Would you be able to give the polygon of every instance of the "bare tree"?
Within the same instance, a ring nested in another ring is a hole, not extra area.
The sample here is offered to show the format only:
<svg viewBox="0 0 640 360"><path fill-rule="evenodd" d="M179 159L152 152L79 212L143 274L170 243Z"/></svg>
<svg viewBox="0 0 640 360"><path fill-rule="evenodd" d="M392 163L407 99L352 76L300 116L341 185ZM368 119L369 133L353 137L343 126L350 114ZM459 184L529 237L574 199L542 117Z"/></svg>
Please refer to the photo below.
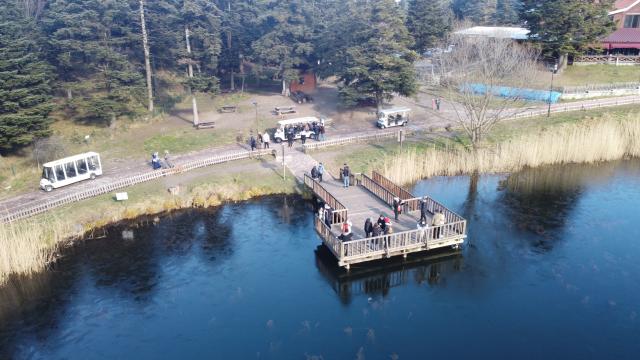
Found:
<svg viewBox="0 0 640 360"><path fill-rule="evenodd" d="M150 61L150 53L148 40L148 36L145 19L145 9L144 11L145 4L145 0L139 0L139 9L141 24L141 30L142 34L143 46L145 60L146 80L147 84L148 104L148 111L153 113L154 107L153 98L152 79L152 75Z"/></svg>
<svg viewBox="0 0 640 360"><path fill-rule="evenodd" d="M185 26L185 34L186 46L187 54L189 57L187 64L188 76L190 80L193 80L193 66L191 57L190 34L189 26ZM196 97L190 85L189 88L189 92L191 93L192 97L193 122L193 126L198 126L199 122L199 117Z"/></svg>
<svg viewBox="0 0 640 360"><path fill-rule="evenodd" d="M39 19L46 4L46 0L20 0L19 2L22 7L24 14L24 16L28 18Z"/></svg>
<svg viewBox="0 0 640 360"><path fill-rule="evenodd" d="M453 40L454 50L441 56L441 86L453 105L458 123L470 138L474 148L497 123L523 110L526 104L523 100L524 89L529 87L536 73L538 52L527 46L508 39L481 37L458 37Z"/></svg>

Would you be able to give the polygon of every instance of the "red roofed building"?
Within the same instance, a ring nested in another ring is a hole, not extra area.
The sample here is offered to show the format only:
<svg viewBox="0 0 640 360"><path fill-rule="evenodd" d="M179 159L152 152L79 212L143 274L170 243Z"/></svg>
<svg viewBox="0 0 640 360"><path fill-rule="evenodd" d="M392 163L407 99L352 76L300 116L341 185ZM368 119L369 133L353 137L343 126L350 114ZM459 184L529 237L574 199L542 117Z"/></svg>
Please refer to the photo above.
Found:
<svg viewBox="0 0 640 360"><path fill-rule="evenodd" d="M609 13L617 25L617 30L602 40L603 47L611 52L631 54L638 54L640 51L640 0L617 0L615 3L615 10Z"/></svg>

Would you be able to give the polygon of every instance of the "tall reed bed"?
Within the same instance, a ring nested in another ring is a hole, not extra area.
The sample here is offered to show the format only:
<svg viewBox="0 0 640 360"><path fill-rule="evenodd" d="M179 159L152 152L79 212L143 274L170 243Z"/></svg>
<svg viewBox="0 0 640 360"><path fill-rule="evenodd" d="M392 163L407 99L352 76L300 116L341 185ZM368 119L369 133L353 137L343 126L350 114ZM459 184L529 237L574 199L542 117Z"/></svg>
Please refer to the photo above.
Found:
<svg viewBox="0 0 640 360"><path fill-rule="evenodd" d="M476 150L452 149L437 149L422 151L411 150L398 154L387 156L382 163L381 170L386 176L399 183L407 183L433 176L451 176L476 172L485 173L494 173L513 172L526 168L565 163L592 163L640 156L640 118L629 115L621 120L605 116L599 119L573 124L558 125L532 134L521 135L492 146L483 147Z"/></svg>

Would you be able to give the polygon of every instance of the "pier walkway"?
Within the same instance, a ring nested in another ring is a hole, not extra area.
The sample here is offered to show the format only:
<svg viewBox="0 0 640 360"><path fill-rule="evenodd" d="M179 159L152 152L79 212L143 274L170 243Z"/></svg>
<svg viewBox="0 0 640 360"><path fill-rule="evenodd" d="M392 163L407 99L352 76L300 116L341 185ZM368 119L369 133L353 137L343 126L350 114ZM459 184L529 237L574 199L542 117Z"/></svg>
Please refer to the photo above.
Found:
<svg viewBox="0 0 640 360"><path fill-rule="evenodd" d="M426 203L428 224L430 224L434 213L438 210L444 214L446 221L444 225L436 226L429 226L427 230L418 229L417 224L420 217L420 205L421 199L374 171L371 177L364 174L355 174L350 188L344 188L341 181L332 178L319 182L304 174L304 183L316 196L331 207L332 215L332 224L328 227L323 220L315 217L315 228L320 235L324 244L335 255L339 265L349 269L352 264L387 258L401 255L405 257L410 253L446 247L458 247L466 237L466 220L430 197L425 197ZM392 219L392 233L375 237L366 238L363 229L366 218L370 218L374 223L381 214ZM353 235L352 240L344 241L339 238L341 224L348 219L353 223L352 231ZM392 202L396 196L404 201L402 213L397 221L393 219Z"/></svg>

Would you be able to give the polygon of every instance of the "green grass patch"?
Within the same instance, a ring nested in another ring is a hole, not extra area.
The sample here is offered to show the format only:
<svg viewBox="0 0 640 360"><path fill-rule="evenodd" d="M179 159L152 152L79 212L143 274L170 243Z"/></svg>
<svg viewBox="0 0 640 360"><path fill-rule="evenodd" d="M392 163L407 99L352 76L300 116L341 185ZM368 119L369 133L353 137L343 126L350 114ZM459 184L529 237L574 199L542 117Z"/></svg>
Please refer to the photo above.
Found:
<svg viewBox="0 0 640 360"><path fill-rule="evenodd" d="M144 141L144 151L148 153L156 151L163 152L165 149L172 153L184 153L209 147L232 143L235 141L233 134L228 131L200 131L189 129L166 134L161 134L150 137Z"/></svg>

